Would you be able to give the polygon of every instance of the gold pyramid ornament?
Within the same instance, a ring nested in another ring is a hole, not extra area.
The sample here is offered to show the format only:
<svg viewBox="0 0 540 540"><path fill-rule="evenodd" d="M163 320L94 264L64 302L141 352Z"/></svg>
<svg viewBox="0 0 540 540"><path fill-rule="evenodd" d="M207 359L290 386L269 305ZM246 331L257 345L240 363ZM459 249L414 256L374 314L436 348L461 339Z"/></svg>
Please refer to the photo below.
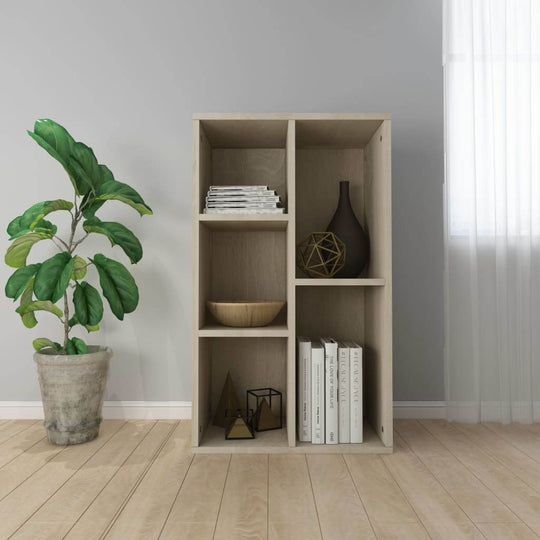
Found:
<svg viewBox="0 0 540 540"><path fill-rule="evenodd" d="M240 408L239 400L238 400L230 372L228 372L224 386L213 419L213 424L221 427L226 428L228 424L226 417L226 412L229 408L235 410Z"/></svg>
<svg viewBox="0 0 540 540"><path fill-rule="evenodd" d="M252 427L246 421L240 411L230 424L226 432L225 439L253 439L254 435Z"/></svg>
<svg viewBox="0 0 540 540"><path fill-rule="evenodd" d="M281 427L281 423L277 417L275 416L270 407L265 397L260 402L258 408L256 412L256 416L255 423L257 431L264 431L268 430L277 429Z"/></svg>

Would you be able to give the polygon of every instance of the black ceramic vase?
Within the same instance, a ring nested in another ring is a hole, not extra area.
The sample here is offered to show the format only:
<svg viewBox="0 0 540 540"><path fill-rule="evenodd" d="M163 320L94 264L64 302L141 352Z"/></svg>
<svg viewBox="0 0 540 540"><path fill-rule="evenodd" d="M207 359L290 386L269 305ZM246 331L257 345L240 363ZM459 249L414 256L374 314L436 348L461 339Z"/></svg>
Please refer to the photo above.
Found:
<svg viewBox="0 0 540 540"><path fill-rule="evenodd" d="M334 233L345 243L346 249L345 266L333 277L340 278L357 278L369 261L369 239L367 233L364 231L354 213L350 200L348 181L339 181L340 186L338 206L330 223L326 230Z"/></svg>

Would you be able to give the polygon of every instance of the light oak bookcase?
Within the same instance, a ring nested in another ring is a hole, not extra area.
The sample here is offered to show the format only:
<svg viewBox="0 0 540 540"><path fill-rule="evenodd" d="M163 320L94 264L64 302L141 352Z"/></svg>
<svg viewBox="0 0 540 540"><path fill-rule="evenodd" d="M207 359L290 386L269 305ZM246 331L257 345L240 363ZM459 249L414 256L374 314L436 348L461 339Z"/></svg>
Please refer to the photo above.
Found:
<svg viewBox="0 0 540 540"><path fill-rule="evenodd" d="M195 114L193 120L194 142L194 226L193 437L193 451L202 453L392 453L392 287L391 232L391 130L389 114ZM296 417L296 335L321 336L355 340L364 347L364 442L360 444L316 445L297 442ZM339 180L350 180L351 200L357 216L368 232L371 245L369 266L358 279L308 279L295 265L295 247L309 232L325 230L337 205ZM272 387L283 392L285 427L280 430L257 433L254 440L225 441L223 429L212 426L212 419L227 372L231 373L242 404L247 388ZM209 185L261 184L262 183L277 191L287 209L284 215L208 215L202 214ZM286 307L270 326L259 328L232 328L218 325L206 309L206 300L286 300Z"/></svg>

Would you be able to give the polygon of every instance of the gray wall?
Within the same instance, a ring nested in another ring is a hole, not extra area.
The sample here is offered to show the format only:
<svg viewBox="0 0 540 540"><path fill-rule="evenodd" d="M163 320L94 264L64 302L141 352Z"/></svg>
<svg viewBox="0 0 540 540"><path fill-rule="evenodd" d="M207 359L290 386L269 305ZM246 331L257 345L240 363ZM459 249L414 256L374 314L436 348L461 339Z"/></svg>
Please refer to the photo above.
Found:
<svg viewBox="0 0 540 540"><path fill-rule="evenodd" d="M443 108L441 56L441 3L433 0L385 1L258 1L254 0L172 1L106 1L42 0L0 3L1 88L0 175L2 186L0 213L2 227L34 202L56 197L71 198L70 185L61 168L24 133L36 118L49 117L67 126L76 138L92 146L101 162L108 164L118 178L136 186L156 212L141 220L134 211L115 202L104 216L126 222L142 240L146 257L132 270L141 287L141 308L120 324L107 315L99 341L113 346L115 353L107 399L142 400L190 400L191 262L191 114L197 112L391 112L393 117L394 337L395 400L443 400L442 244ZM43 314L37 328L28 331L21 324L9 300L1 298L0 309L3 348L0 384L0 400L39 400L39 392L31 356L31 339L41 336L61 338L51 315ZM88 249L118 253L96 238ZM49 245L36 248L35 257L54 253ZM0 281L4 284L11 270L0 266ZM9 244L3 235L0 246L3 252Z"/></svg>

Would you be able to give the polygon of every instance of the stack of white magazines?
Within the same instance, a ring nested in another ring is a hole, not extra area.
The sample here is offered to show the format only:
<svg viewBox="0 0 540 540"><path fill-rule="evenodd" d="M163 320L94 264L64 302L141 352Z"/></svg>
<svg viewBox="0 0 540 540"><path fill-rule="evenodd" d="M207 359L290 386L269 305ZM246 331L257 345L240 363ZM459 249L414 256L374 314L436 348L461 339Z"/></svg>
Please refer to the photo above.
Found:
<svg viewBox="0 0 540 540"><path fill-rule="evenodd" d="M269 190L267 186L256 185L230 186L221 185L219 186L210 186L206 199L205 214L240 214L284 213L284 209L280 207L280 198L274 190Z"/></svg>
<svg viewBox="0 0 540 540"><path fill-rule="evenodd" d="M338 342L331 338L321 338L317 342L305 337L298 337L297 372L297 415L298 435L299 441L317 444L363 443L363 392L362 347L352 341Z"/></svg>

